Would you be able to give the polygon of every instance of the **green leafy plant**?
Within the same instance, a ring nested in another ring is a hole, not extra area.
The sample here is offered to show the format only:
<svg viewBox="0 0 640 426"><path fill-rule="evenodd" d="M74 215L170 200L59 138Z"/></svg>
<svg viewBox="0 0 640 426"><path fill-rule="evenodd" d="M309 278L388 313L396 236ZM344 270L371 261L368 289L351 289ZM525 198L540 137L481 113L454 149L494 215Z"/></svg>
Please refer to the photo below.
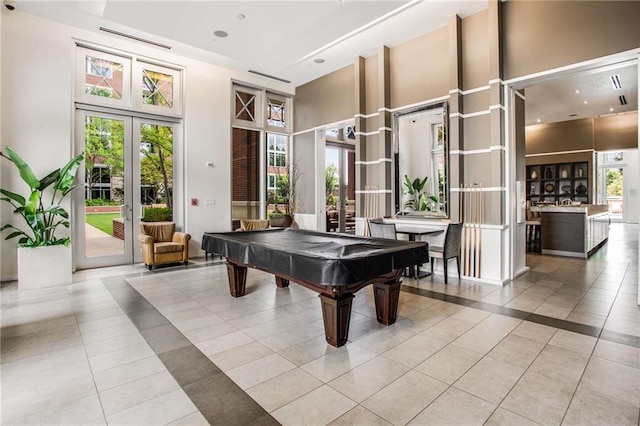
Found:
<svg viewBox="0 0 640 426"><path fill-rule="evenodd" d="M439 202L437 198L433 196L427 196L424 188L428 180L428 176L423 179L417 178L412 181L409 179L407 175L403 175L405 180L404 185L407 189L406 194L410 195L411 198L405 202L404 207L409 208L415 211L431 211L431 204Z"/></svg>
<svg viewBox="0 0 640 426"><path fill-rule="evenodd" d="M172 209L167 207L150 207L144 209L144 214L141 220L144 222L151 222L172 221Z"/></svg>
<svg viewBox="0 0 640 426"><path fill-rule="evenodd" d="M28 230L20 229L10 224L6 224L1 227L0 232L9 229L13 231L6 236L5 240L19 237L18 247L33 247L57 245L69 245L70 237L58 238L54 235L58 226L70 227L68 212L60 205L62 201L70 192L82 184L74 184L75 176L85 154L77 155L64 166L51 172L42 179L38 179L29 165L11 148L7 147L7 154L0 152L0 156L12 162L18 170L23 181L29 186L30 192L28 196L24 197L16 193L0 188L0 192L3 196L0 200L5 201L12 205L15 213L21 216L27 224ZM48 205L44 202L45 190L50 187L51 196Z"/></svg>

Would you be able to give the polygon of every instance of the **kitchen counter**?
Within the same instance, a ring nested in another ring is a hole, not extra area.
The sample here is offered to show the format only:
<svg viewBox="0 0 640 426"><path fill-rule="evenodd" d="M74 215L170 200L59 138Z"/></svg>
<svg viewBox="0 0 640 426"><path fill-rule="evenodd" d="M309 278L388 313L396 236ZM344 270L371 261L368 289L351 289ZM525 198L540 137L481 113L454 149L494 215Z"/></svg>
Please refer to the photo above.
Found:
<svg viewBox="0 0 640 426"><path fill-rule="evenodd" d="M541 232L541 248L543 254L587 258L607 242L610 221L607 205L582 205L578 206L539 206L531 207L531 212L540 212Z"/></svg>

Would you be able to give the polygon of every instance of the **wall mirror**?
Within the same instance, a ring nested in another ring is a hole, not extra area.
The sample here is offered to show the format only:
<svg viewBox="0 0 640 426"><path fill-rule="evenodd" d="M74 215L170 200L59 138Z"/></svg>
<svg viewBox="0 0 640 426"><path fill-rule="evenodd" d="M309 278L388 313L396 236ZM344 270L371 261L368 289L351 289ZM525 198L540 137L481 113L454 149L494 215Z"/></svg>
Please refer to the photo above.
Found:
<svg viewBox="0 0 640 426"><path fill-rule="evenodd" d="M448 218L449 214L449 185L448 178L449 162L448 131L447 127L448 121L447 102L439 102L395 112L393 117L395 177L394 199L396 215L400 216Z"/></svg>

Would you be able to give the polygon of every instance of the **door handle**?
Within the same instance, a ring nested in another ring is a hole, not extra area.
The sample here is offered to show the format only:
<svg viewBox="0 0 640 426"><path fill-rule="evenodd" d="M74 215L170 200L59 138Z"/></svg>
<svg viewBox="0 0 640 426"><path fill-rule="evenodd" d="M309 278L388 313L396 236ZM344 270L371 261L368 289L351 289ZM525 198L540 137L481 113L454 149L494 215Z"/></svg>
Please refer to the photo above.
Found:
<svg viewBox="0 0 640 426"><path fill-rule="evenodd" d="M142 204L138 204L138 219L142 220L142 219L144 216L144 209Z"/></svg>
<svg viewBox="0 0 640 426"><path fill-rule="evenodd" d="M120 216L125 220L130 220L129 217L128 213L129 209L127 204L122 204L124 205L120 205Z"/></svg>

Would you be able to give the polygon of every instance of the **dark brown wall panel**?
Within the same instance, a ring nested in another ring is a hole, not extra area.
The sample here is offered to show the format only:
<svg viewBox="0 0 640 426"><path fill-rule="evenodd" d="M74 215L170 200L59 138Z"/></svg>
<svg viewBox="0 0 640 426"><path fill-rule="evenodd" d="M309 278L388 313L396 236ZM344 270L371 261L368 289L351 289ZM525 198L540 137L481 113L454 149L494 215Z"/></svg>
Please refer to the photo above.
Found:
<svg viewBox="0 0 640 426"><path fill-rule="evenodd" d="M557 123L526 126L526 154L533 154L590 149L598 151L621 149L632 149L638 147L638 119L637 112L602 117L588 118Z"/></svg>
<svg viewBox="0 0 640 426"><path fill-rule="evenodd" d="M259 199L258 191L259 185L259 142L260 132L249 130L234 128L232 130L232 180L233 184L232 193L232 201L255 201Z"/></svg>
<svg viewBox="0 0 640 426"><path fill-rule="evenodd" d="M503 42L504 54L504 78L509 79L551 69L640 47L640 1L533 1L511 0L502 4L503 22L505 38Z"/></svg>
<svg viewBox="0 0 640 426"><path fill-rule="evenodd" d="M448 28L444 26L390 49L390 78L391 108L396 108L447 95L449 91L449 65L447 59L449 55L449 37Z"/></svg>
<svg viewBox="0 0 640 426"><path fill-rule="evenodd" d="M595 120L595 150L631 149L638 147L638 115L636 110L636 112L605 117L600 117Z"/></svg>
<svg viewBox="0 0 640 426"><path fill-rule="evenodd" d="M488 28L488 13L486 9L462 20L461 30L462 44L462 74L463 86L461 89L466 90L488 85L489 77L489 51Z"/></svg>
<svg viewBox="0 0 640 426"><path fill-rule="evenodd" d="M557 123L534 125L526 127L526 150L527 154L531 154L578 150L589 149L593 149L593 118L587 118Z"/></svg>
<svg viewBox="0 0 640 426"><path fill-rule="evenodd" d="M354 103L355 91L354 66L352 64L341 69L296 88L294 123L294 131L303 131L318 126L354 117L355 109Z"/></svg>

